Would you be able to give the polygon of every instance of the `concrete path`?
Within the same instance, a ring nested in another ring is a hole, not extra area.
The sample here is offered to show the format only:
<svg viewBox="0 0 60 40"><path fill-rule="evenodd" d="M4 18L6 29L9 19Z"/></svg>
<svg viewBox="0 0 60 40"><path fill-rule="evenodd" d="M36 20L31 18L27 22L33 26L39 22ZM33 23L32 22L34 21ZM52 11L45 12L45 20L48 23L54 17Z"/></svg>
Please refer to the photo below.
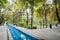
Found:
<svg viewBox="0 0 60 40"><path fill-rule="evenodd" d="M7 38L6 27L4 26L0 26L0 40L7 40Z"/></svg>
<svg viewBox="0 0 60 40"><path fill-rule="evenodd" d="M60 40L60 25L56 27L53 27L53 29L47 28L43 29L39 29L33 30L20 27L14 26L16 28L23 32L32 36L39 39L40 40L40 39L45 40ZM3 25L5 26L0 26L0 40L7 40L7 31L6 33L7 29L6 31L7 27L8 26ZM9 31L8 29L9 40L13 40Z"/></svg>
<svg viewBox="0 0 60 40"><path fill-rule="evenodd" d="M7 26L5 25L1 26L0 27L0 40L12 40L11 33L10 35L9 29L7 33ZM8 36L7 34L8 32Z"/></svg>

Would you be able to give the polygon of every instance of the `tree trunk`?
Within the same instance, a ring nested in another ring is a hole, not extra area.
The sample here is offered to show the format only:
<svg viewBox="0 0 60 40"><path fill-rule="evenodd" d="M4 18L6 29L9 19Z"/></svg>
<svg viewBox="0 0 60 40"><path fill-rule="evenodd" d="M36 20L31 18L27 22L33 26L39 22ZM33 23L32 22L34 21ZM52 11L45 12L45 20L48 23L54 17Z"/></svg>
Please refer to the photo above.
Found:
<svg viewBox="0 0 60 40"><path fill-rule="evenodd" d="M45 9L45 19L46 23L45 21L46 25L46 29L47 27L47 14Z"/></svg>
<svg viewBox="0 0 60 40"><path fill-rule="evenodd" d="M43 14L42 18L43 22L42 21L43 27L44 29L44 12L42 12L42 16ZM42 9L42 11L43 11L43 10Z"/></svg>
<svg viewBox="0 0 60 40"><path fill-rule="evenodd" d="M57 7L57 5L55 5L56 11L57 21L58 19L59 25L60 23L60 19Z"/></svg>
<svg viewBox="0 0 60 40"><path fill-rule="evenodd" d="M2 19L1 8L0 11L0 26L2 23Z"/></svg>
<svg viewBox="0 0 60 40"><path fill-rule="evenodd" d="M44 12L45 17L45 21L46 27L47 29L47 11L45 3L44 5L44 10L45 14Z"/></svg>
<svg viewBox="0 0 60 40"><path fill-rule="evenodd" d="M27 0L25 1L26 5L26 13L27 17L25 18L27 18L26 23L26 28L28 28L28 14L27 10L28 8L28 4Z"/></svg>
<svg viewBox="0 0 60 40"><path fill-rule="evenodd" d="M1 17L2 21L2 25L3 25L5 21L4 20L4 15L3 13Z"/></svg>
<svg viewBox="0 0 60 40"><path fill-rule="evenodd" d="M59 1L54 0L56 12L57 19L60 25L60 19L59 15L57 6L58 2Z"/></svg>
<svg viewBox="0 0 60 40"><path fill-rule="evenodd" d="M31 3L31 29L33 25L33 13L34 9L33 8L34 4L34 0L32 0Z"/></svg>
<svg viewBox="0 0 60 40"><path fill-rule="evenodd" d="M1 24L1 9L0 11L0 26Z"/></svg>
<svg viewBox="0 0 60 40"><path fill-rule="evenodd" d="M28 29L28 13L25 15L27 15L27 19L26 24Z"/></svg>
<svg viewBox="0 0 60 40"><path fill-rule="evenodd" d="M43 19L43 29L44 27L44 16L42 17Z"/></svg>

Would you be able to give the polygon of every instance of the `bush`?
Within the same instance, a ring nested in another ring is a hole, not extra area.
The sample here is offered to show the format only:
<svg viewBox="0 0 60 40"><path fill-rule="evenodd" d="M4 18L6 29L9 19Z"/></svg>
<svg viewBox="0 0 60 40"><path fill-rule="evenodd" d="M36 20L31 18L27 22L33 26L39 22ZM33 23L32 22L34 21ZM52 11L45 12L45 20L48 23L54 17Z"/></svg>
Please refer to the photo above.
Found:
<svg viewBox="0 0 60 40"><path fill-rule="evenodd" d="M26 23L25 22L21 22L17 24L19 25L17 26L26 27Z"/></svg>
<svg viewBox="0 0 60 40"><path fill-rule="evenodd" d="M30 29L37 29L37 26L34 26Z"/></svg>

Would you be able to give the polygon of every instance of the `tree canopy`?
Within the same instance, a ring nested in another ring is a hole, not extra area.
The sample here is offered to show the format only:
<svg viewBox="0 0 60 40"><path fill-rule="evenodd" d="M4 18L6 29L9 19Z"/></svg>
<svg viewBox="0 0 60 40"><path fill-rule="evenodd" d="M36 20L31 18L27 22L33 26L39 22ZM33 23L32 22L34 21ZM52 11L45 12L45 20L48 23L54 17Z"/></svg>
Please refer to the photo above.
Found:
<svg viewBox="0 0 60 40"><path fill-rule="evenodd" d="M14 24L15 25L26 27L30 28L33 27L31 28L35 27L39 26L38 27L44 26L46 27L50 24L53 24L60 23L60 13L59 15L60 11L60 1L58 0L50 0L52 1L48 0L10 0L8 3L8 0L0 0L0 6L1 4L0 9L2 9L3 7L4 11L2 12L4 15L4 21L10 23Z"/></svg>

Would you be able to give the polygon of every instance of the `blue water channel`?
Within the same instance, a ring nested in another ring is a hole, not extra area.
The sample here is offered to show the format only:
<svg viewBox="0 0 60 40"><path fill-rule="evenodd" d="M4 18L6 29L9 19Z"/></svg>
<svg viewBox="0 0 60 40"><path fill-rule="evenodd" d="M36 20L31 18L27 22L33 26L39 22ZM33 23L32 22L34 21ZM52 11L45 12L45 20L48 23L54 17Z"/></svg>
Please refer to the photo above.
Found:
<svg viewBox="0 0 60 40"><path fill-rule="evenodd" d="M13 39L14 40L39 40L35 38L21 31L10 25L8 25L9 30Z"/></svg>

